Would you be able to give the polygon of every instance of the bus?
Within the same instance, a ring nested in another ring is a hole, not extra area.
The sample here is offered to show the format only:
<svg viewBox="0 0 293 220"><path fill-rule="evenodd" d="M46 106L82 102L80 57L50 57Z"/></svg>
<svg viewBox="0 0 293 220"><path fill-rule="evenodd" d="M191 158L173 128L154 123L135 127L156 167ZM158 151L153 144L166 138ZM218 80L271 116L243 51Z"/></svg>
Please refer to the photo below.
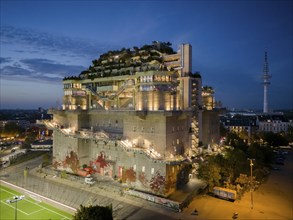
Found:
<svg viewBox="0 0 293 220"><path fill-rule="evenodd" d="M237 196L237 194L235 190L219 187L215 187L214 186L213 191L214 196L220 198L228 200L235 201Z"/></svg>

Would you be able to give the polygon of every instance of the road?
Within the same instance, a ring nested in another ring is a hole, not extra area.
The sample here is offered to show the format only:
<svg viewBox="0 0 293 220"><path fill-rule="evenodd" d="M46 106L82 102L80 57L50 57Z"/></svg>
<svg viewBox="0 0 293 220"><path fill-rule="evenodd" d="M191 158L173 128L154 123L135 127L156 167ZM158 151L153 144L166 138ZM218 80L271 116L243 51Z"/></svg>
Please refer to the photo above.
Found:
<svg viewBox="0 0 293 220"><path fill-rule="evenodd" d="M23 171L25 167L35 168L42 162L42 157L33 160L17 166L6 168L4 172L1 172L1 179L16 183L21 186L75 208L79 208L79 204L88 205L107 205L112 204L114 212L115 219L182 219L186 220L191 219L232 219L233 212L239 212L238 219L293 219L293 151L287 155L284 166L280 166L280 170L272 171L267 181L259 187L259 189L253 193L254 197L254 201L253 210L251 207L250 192L246 193L240 201L231 202L219 199L209 196L199 196L193 199L189 206L180 213L175 212L165 207L153 203L128 196L122 196L113 190L111 190L111 185L105 187L97 185L93 187L74 181L65 180L51 176L44 178L44 174L39 174L35 175L29 174L26 180L23 176ZM194 209L198 209L198 215L190 215Z"/></svg>
<svg viewBox="0 0 293 220"><path fill-rule="evenodd" d="M31 169L36 167L40 165L41 164L43 160L43 156L39 156L41 157L38 157L28 161L15 165L7 167L8 168L0 168L0 176L1 178L5 177L9 177L11 174L16 175L22 175L23 177L23 172L26 167L31 168Z"/></svg>

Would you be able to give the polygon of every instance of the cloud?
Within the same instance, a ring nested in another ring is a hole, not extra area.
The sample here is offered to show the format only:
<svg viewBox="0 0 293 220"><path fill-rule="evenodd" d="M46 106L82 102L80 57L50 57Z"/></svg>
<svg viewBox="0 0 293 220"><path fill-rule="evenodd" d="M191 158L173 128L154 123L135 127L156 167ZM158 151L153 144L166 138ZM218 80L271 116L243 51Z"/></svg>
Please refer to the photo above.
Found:
<svg viewBox="0 0 293 220"><path fill-rule="evenodd" d="M63 77L66 76L75 75L79 74L82 70L87 69L83 66L79 65L73 65L61 64L56 62L52 60L46 59L37 58L33 59L23 59L19 61L27 66L34 72L44 73L49 74L57 74Z"/></svg>
<svg viewBox="0 0 293 220"><path fill-rule="evenodd" d="M4 46L1 52L8 54L7 52L17 54L15 57L0 57L1 69L1 78L9 80L42 81L45 82L61 82L63 77L68 76L73 76L78 75L81 71L87 68L75 62L83 62L80 60L85 60L89 62L100 54L111 49L115 48L108 45L95 42L89 40L60 36L56 36L46 32L42 32L35 30L23 28L18 28L13 26L3 25L0 28L0 45Z"/></svg>
<svg viewBox="0 0 293 220"><path fill-rule="evenodd" d="M9 76L19 77L22 76L29 76L33 73L32 72L26 69L20 67L12 66L6 66L2 68L1 69L1 75L2 77Z"/></svg>
<svg viewBox="0 0 293 220"><path fill-rule="evenodd" d="M113 49L113 46L107 45L103 43L94 42L86 39L72 38L71 37L57 36L46 32L42 32L35 30L23 28L19 28L12 26L6 25L2 25L0 31L1 39L0 43L9 45L14 44L28 45L33 48L40 52L42 51L59 52L64 52L72 54L89 58L97 57L97 55L103 53L108 50ZM17 50L21 53L26 52L23 50Z"/></svg>
<svg viewBox="0 0 293 220"><path fill-rule="evenodd" d="M18 80L33 81L54 82L61 82L63 77L67 76L78 75L81 71L85 69L85 67L76 65L72 65L62 64L56 62L52 60L35 58L37 59L24 59L19 61L19 63L15 63L12 65L7 65L0 69L1 71L1 75L4 79L11 80Z"/></svg>
<svg viewBox="0 0 293 220"><path fill-rule="evenodd" d="M11 62L13 60L9 57L0 57L0 64L7 63Z"/></svg>
<svg viewBox="0 0 293 220"><path fill-rule="evenodd" d="M42 75L38 73L31 71L21 67L10 66L6 66L2 68L1 69L0 68L2 80L3 79L14 81L22 81L33 82L31 81L38 82L45 82L50 83L54 82L57 83L62 81L62 77L58 76L54 76Z"/></svg>

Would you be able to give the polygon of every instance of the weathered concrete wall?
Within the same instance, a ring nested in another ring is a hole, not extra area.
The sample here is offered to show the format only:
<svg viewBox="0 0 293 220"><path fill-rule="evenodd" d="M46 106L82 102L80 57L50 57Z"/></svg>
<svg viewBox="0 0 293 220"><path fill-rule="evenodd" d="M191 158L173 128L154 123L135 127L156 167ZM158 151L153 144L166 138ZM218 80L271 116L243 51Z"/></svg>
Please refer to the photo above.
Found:
<svg viewBox="0 0 293 220"><path fill-rule="evenodd" d="M78 132L68 134L62 133L58 128L54 132L54 163L58 169L64 169L70 172L87 174L83 167L86 166L89 171L102 175L120 179L122 183L140 190L148 191L157 194L165 194L174 190L176 186L177 176L181 169L181 166L175 165L168 165L163 161L150 158L144 151L146 149L153 150L161 154L163 158L173 155L181 155L185 154L190 145L189 131L191 118L191 114L183 112L166 112L162 111L154 112L101 111L76 111L76 113L67 111L66 115L62 112L53 116L58 124L66 124L75 125L79 130L86 129L95 131L105 130L110 136L110 138L94 136L94 133L89 133ZM128 148L120 141L126 139L133 144L133 148ZM118 133L120 137L114 136Z"/></svg>
<svg viewBox="0 0 293 220"><path fill-rule="evenodd" d="M90 160L93 161L97 160L100 161L101 159L101 155L103 155L105 162L110 170L106 173L99 173L102 175L109 175L111 172L113 178L115 177L121 179L126 184L130 186L134 186L138 189L146 190L150 191L149 187L152 177L156 175L157 171L161 175L165 177L166 175L166 166L165 164L151 159L143 153L140 152L128 151L124 149L120 146L119 141L110 141L108 142L104 140L96 140L90 142ZM106 170L106 168L103 169Z"/></svg>
<svg viewBox="0 0 293 220"><path fill-rule="evenodd" d="M99 111L95 112L91 112L89 115L89 126L93 128L93 130L97 131L98 130L105 130L118 129L122 130L123 128L123 122L125 113L121 112L110 112L113 114L109 114L109 112L105 111Z"/></svg>
<svg viewBox="0 0 293 220"><path fill-rule="evenodd" d="M78 139L78 145L77 152L79 160L79 164L82 166L84 164L88 164L89 159L90 155L89 153L91 152L89 150L90 146L90 142L92 142L88 139Z"/></svg>
<svg viewBox="0 0 293 220"><path fill-rule="evenodd" d="M70 156L70 152L78 152L78 139L70 136L65 137L65 135L58 130L54 130L53 135L53 166L62 165L62 163L66 160L66 156ZM67 170L70 171L72 170Z"/></svg>
<svg viewBox="0 0 293 220"><path fill-rule="evenodd" d="M76 173L80 170L82 170L82 166L85 164L94 168L98 174L121 179L122 183L136 188L154 193L159 193L163 194L164 186L166 182L166 164L156 160L151 159L142 152L138 151L136 152L124 149L118 141L113 140L99 139L101 140L75 138L66 136L60 132L56 131L54 133L54 148L53 152L54 156L54 161L58 164L58 168L64 169L70 172ZM159 184L158 188L152 188L151 184L155 182L159 182L156 178L162 178L165 180Z"/></svg>
<svg viewBox="0 0 293 220"><path fill-rule="evenodd" d="M167 118L166 123L166 152L168 152L168 154L178 155L182 155L186 153L191 146L190 139L189 128L190 130L190 117L188 116L171 116Z"/></svg>
<svg viewBox="0 0 293 220"><path fill-rule="evenodd" d="M218 144L220 139L220 128L219 111L215 110L211 110L209 111L207 110L203 112L202 117L203 122L202 125L202 129L203 137L202 141L204 145L214 144Z"/></svg>
<svg viewBox="0 0 293 220"><path fill-rule="evenodd" d="M129 115L129 116L125 117L124 122L124 129L123 131L124 137L132 141L136 146L144 148L148 148L150 147L162 155L165 155L166 145L166 117L163 115L147 115L143 117Z"/></svg>
<svg viewBox="0 0 293 220"><path fill-rule="evenodd" d="M88 128L89 126L89 122L88 115L85 111L79 110L81 111L59 111L56 113L54 113L53 120L58 123L59 126L62 127L67 128L71 128L77 131L78 130L79 130L82 128Z"/></svg>

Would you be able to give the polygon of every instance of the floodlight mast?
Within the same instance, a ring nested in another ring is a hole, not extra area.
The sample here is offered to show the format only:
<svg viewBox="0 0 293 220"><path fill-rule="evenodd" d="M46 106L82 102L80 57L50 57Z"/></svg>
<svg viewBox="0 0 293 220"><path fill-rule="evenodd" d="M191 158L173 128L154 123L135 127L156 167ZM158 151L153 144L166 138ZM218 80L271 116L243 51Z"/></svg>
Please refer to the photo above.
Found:
<svg viewBox="0 0 293 220"><path fill-rule="evenodd" d="M253 182L252 183L253 178L252 173L252 168L254 164L253 165L253 161L255 161L255 159L251 158L246 159L250 161L250 185L251 199L251 209L253 209L253 190L252 186Z"/></svg>
<svg viewBox="0 0 293 220"><path fill-rule="evenodd" d="M13 196L13 199L12 200L8 200L5 202L11 203L15 203L15 220L17 220L17 202L23 200L25 196L23 195L19 195L21 196Z"/></svg>

